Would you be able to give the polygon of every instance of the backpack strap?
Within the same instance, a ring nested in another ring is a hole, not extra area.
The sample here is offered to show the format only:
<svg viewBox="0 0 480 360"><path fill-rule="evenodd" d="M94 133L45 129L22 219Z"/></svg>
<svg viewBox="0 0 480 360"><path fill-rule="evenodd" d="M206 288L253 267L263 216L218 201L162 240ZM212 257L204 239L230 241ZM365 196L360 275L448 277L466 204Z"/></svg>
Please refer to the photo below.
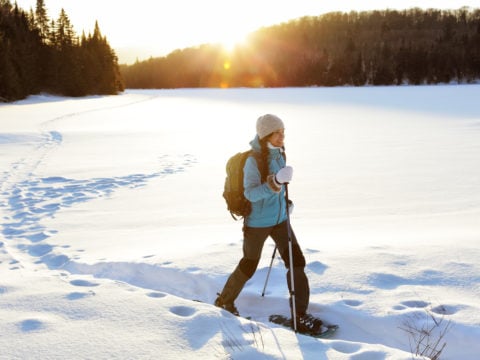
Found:
<svg viewBox="0 0 480 360"><path fill-rule="evenodd" d="M262 157L261 154L251 149L249 152L249 153L248 157L252 157L256 160L257 166L260 172L260 164L263 163ZM242 231L244 231L246 227L246 216L243 216L243 226ZM231 215L234 220L239 220L239 218L236 218L232 212L231 211Z"/></svg>

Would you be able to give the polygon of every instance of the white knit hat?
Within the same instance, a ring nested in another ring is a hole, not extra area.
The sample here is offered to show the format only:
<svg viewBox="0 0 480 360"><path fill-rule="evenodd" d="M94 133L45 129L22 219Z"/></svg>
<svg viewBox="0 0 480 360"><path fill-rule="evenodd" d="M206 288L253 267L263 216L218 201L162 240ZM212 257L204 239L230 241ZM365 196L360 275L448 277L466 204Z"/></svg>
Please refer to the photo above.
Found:
<svg viewBox="0 0 480 360"><path fill-rule="evenodd" d="M278 130L284 129L284 125L282 120L278 117L274 115L270 114L265 114L267 115L260 116L257 121L256 126L257 134L260 140L268 135Z"/></svg>

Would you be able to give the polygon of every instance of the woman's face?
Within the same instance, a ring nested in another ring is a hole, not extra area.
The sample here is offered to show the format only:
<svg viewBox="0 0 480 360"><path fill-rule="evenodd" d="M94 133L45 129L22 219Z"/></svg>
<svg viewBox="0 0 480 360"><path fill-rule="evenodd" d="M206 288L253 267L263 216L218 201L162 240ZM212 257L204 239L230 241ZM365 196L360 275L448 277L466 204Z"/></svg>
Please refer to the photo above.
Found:
<svg viewBox="0 0 480 360"><path fill-rule="evenodd" d="M284 140L285 136L284 129L281 129L276 131L271 134L268 140L271 144L272 145L276 147L283 147L284 145Z"/></svg>

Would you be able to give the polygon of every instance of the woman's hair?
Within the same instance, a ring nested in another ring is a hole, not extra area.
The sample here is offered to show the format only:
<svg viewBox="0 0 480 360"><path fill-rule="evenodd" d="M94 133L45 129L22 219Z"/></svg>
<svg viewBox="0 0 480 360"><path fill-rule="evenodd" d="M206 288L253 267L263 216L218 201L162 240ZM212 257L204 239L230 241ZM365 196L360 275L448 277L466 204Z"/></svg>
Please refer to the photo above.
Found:
<svg viewBox="0 0 480 360"><path fill-rule="evenodd" d="M267 181L267 178L270 173L269 166L269 160L268 162L269 152L268 141L270 137L271 134L270 134L259 140L261 151L261 164L258 165L261 176L261 182L263 183ZM283 151L282 155L286 162L286 160L285 147L282 147Z"/></svg>
<svg viewBox="0 0 480 360"><path fill-rule="evenodd" d="M261 158L262 160L260 165L259 163L259 169L261 176L261 181L262 183L266 182L267 177L269 174L269 164L268 157L269 155L268 140L270 136L266 136L260 140L261 154Z"/></svg>

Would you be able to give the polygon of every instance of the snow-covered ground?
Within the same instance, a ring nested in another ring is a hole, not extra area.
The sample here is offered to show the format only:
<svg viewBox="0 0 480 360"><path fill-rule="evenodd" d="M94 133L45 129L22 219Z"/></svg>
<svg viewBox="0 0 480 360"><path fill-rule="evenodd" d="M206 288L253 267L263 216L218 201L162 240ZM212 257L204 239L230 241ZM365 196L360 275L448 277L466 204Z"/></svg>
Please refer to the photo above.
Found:
<svg viewBox="0 0 480 360"><path fill-rule="evenodd" d="M446 343L441 359L474 360L480 355L480 132L479 85L446 86L337 88L128 91L124 95L75 99L36 95L18 103L0 105L0 359L406 359L412 359L420 335L438 351ZM284 265L275 259L265 298L261 294L273 250L273 241L267 241L259 269L236 301L240 312L254 320L239 319L210 305L242 255L241 223L231 220L222 197L226 159L238 151L245 150L254 135L256 117L270 111L285 120L288 163L295 169L289 192L296 205L291 222L305 254L311 289L310 312L341 327L333 339L313 340L267 322L269 313L289 314Z"/></svg>

